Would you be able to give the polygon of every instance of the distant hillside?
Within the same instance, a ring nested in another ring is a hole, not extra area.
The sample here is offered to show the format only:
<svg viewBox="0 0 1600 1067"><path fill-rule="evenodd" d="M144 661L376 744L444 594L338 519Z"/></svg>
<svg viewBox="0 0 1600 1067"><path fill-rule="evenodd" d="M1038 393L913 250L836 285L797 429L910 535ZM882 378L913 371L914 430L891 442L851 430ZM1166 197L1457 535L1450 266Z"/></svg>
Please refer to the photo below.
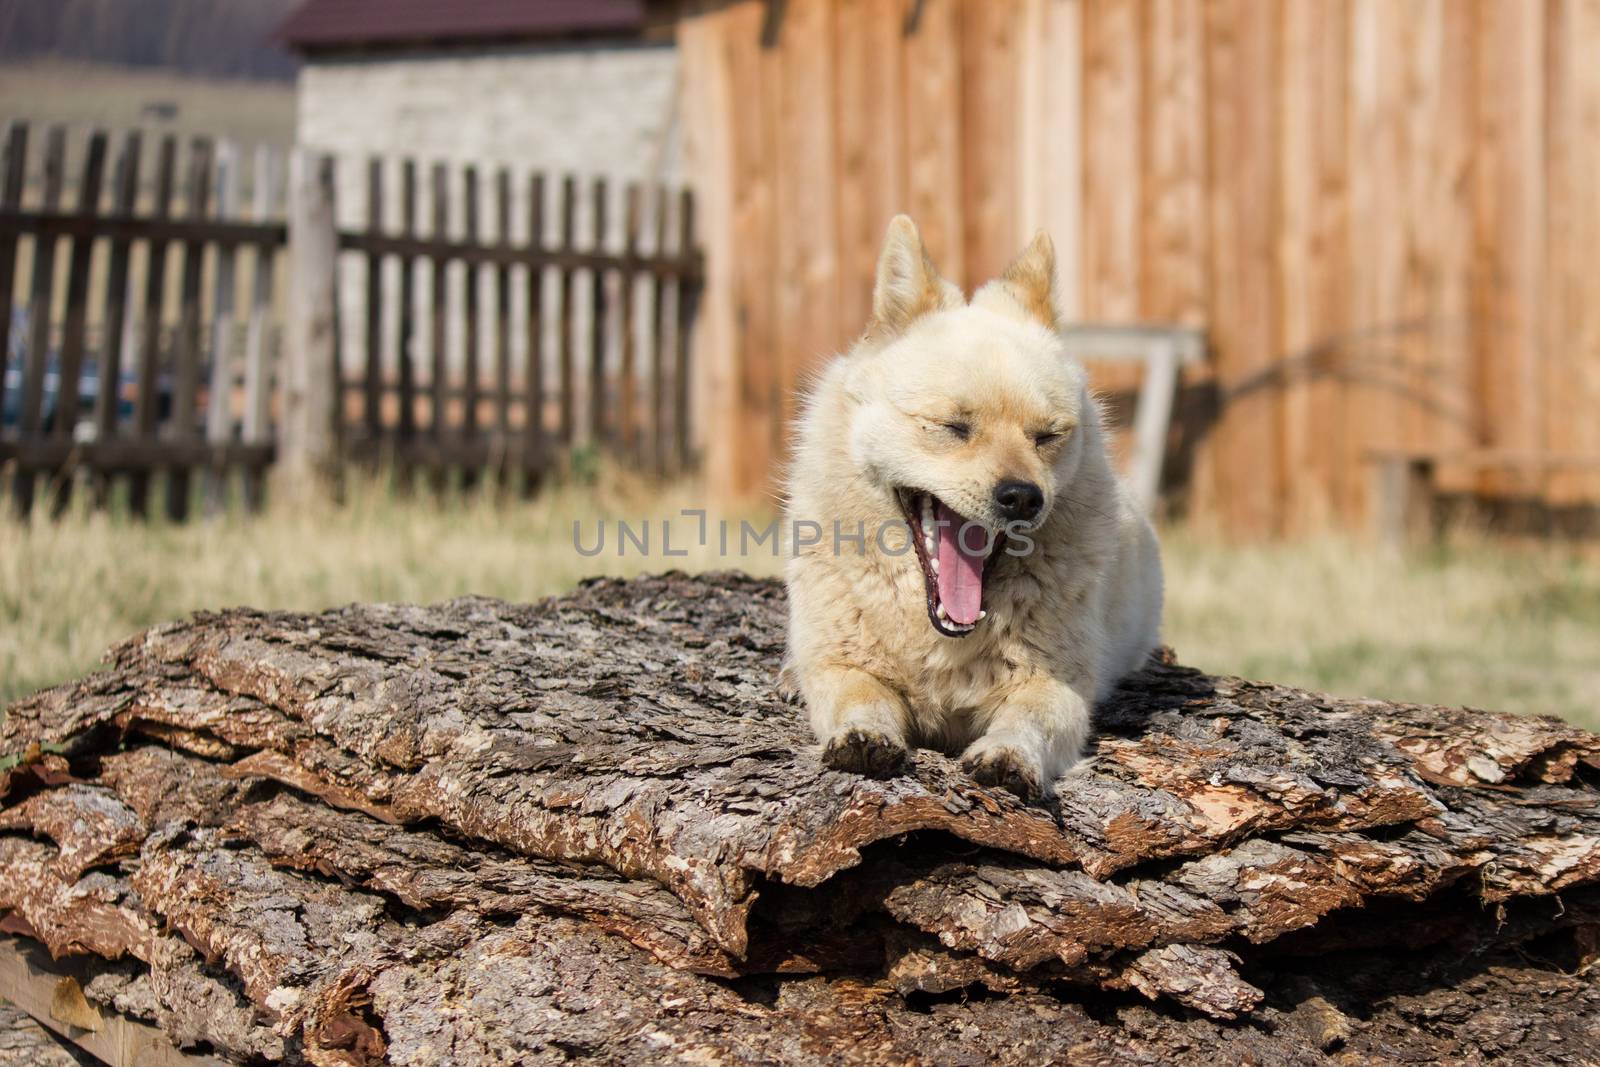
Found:
<svg viewBox="0 0 1600 1067"><path fill-rule="evenodd" d="M0 59L51 57L169 69L189 74L256 79L289 79L295 70L294 58L271 41L272 31L301 0L0 0Z"/></svg>

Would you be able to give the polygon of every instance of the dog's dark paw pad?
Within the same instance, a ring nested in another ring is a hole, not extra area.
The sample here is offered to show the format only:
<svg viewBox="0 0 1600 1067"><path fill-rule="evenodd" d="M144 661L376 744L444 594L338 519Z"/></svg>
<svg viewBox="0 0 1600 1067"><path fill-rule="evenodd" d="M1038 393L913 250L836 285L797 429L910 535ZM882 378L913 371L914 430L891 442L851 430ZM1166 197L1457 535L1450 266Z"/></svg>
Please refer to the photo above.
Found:
<svg viewBox="0 0 1600 1067"><path fill-rule="evenodd" d="M905 746L879 733L853 728L836 736L827 743L822 754L822 762L829 768L875 777L885 777L895 774L904 766L908 755Z"/></svg>
<svg viewBox="0 0 1600 1067"><path fill-rule="evenodd" d="M1004 788L1026 802L1037 801L1042 795L1038 772L1033 768L1018 754L1008 749L995 749L963 759L963 767L976 781L986 786Z"/></svg>

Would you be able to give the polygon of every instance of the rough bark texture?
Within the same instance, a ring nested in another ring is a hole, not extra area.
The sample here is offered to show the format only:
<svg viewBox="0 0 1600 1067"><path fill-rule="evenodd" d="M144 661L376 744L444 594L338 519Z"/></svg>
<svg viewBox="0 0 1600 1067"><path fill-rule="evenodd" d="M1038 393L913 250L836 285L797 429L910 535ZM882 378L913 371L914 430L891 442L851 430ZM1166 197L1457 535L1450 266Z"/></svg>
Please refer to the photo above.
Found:
<svg viewBox="0 0 1600 1067"><path fill-rule="evenodd" d="M82 1067L99 1062L93 1058L57 1041L46 1028L7 1002L0 1000L0 1067Z"/></svg>
<svg viewBox="0 0 1600 1067"><path fill-rule="evenodd" d="M882 782L822 769L798 711L776 697L784 611L781 587L733 575L591 583L570 596L527 607L473 599L431 607L363 606L315 615L230 611L156 629L113 650L106 670L14 705L0 729L0 929L38 940L54 954L104 961L88 996L160 1026L178 1042L245 1060L417 1064L658 1060L906 1063L1444 1061L1600 1062L1600 988L1591 968L1600 934L1600 739L1553 720L1346 700L1153 663L1098 709L1095 753L1044 806L976 785L942 754L919 753L907 775Z"/></svg>

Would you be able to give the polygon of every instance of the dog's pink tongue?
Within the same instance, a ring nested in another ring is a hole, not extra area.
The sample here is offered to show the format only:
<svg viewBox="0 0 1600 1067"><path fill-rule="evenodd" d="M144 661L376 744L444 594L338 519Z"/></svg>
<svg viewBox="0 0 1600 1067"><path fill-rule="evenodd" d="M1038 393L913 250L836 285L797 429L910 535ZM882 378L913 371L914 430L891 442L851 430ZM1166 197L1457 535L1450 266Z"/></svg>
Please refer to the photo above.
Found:
<svg viewBox="0 0 1600 1067"><path fill-rule="evenodd" d="M976 623L981 608L983 571L987 553L987 533L981 526L974 524L961 534L966 521L941 502L937 504L939 573L938 578L939 598L950 620L960 624Z"/></svg>

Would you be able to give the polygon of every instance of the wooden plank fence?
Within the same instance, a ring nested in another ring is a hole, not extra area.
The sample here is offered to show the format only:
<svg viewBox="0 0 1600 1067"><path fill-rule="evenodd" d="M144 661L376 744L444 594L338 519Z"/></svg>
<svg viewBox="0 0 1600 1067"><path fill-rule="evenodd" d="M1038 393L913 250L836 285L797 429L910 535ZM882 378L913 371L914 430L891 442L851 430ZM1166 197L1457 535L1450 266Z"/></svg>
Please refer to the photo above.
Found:
<svg viewBox="0 0 1600 1067"><path fill-rule="evenodd" d="M338 246L364 275L362 353L344 366L345 453L412 471L425 467L436 485L453 474L469 486L482 474L536 485L558 454L586 446L662 475L680 473L691 467L689 340L704 278L703 257L695 245L693 197L688 191L629 184L617 194L602 176L585 183L568 174L559 185L555 241L548 240L545 219L547 176L535 173L519 184L504 167L487 177L476 166L431 168L427 189L419 189L416 164L373 159L366 170L366 228L339 233ZM415 295L426 285L429 359L418 360L413 341L420 333ZM654 193L655 236L646 246L641 229L646 192ZM620 205L623 221L620 250L607 248L608 218ZM460 345L452 348L451 313L459 307ZM421 234L415 220L425 202L430 224ZM586 332L579 336L579 304L586 305ZM580 208L589 220L587 236L578 233ZM525 201L514 211L519 188Z"/></svg>
<svg viewBox="0 0 1600 1067"><path fill-rule="evenodd" d="M0 470L9 470L10 510L24 517L36 506L40 478L46 480L51 513L63 511L81 474L98 504L109 502L114 482L125 479L132 511L147 514L153 475L165 473L162 509L173 520L189 514L191 472L241 473L254 499L274 448L268 434L238 435L222 404L201 425L200 410L238 364L231 338L235 307L212 280L218 303L207 312L201 300L214 271L206 257L237 263L240 248L253 247L252 270L268 277L288 233L260 189L252 218L216 217L210 209L214 186L212 143L201 139L182 147L170 134L153 144L154 177L145 185L146 141L137 130L114 139L93 131L78 150L60 126L45 131L36 202L27 203L30 128L14 123L5 136L0 195L0 290L9 325L0 361L6 411L0 427ZM260 332L244 354L246 378L259 393L267 388L269 349ZM222 174L219 199L235 201L237 169ZM11 299L25 267L28 296L17 312ZM59 289L57 262L66 254L66 289ZM201 389L208 361L214 389ZM81 160L69 176L69 146ZM181 153L185 159L181 189L177 179ZM176 267L177 289L167 288Z"/></svg>
<svg viewBox="0 0 1600 1067"><path fill-rule="evenodd" d="M1365 527L1381 509L1381 453L1430 461L1442 492L1575 513L1600 504L1600 304L1592 292L1600 256L1600 7L1591 0L821 0L676 4L689 171L701 196L712 277L699 361L706 397L707 483L740 494L769 486L782 465L793 398L817 363L849 343L864 322L877 244L895 211L914 215L941 270L969 290L989 278L1041 227L1057 243L1062 311L1071 323L1180 325L1205 331L1209 358L1185 368L1168 499L1194 520L1246 538ZM1095 386L1120 393L1134 385L1128 370L1092 364Z"/></svg>
<svg viewBox="0 0 1600 1067"><path fill-rule="evenodd" d="M339 230L331 158L243 150L230 142L94 132L72 139L60 126L44 131L42 152L29 152L36 134L20 122L7 128L0 158L0 290L8 320L0 336L0 468L13 514L29 515L44 487L52 513L63 511L80 481L103 507L121 483L131 512L185 519L198 498L209 511L223 506L235 482L251 507L261 506L269 467L286 486L354 462L391 465L407 487L420 472L435 487L492 480L533 490L574 448L591 448L660 474L680 474L691 467L689 339L705 275L688 191L631 185L621 190L622 237L614 250L605 237L613 193L603 179L563 178L554 242L546 225L548 176L496 169L487 185L478 167L374 159L367 168L367 224ZM362 321L356 351L340 351L341 297L356 293ZM583 197L591 227L581 240L574 224ZM642 228L649 203L653 237Z"/></svg>

